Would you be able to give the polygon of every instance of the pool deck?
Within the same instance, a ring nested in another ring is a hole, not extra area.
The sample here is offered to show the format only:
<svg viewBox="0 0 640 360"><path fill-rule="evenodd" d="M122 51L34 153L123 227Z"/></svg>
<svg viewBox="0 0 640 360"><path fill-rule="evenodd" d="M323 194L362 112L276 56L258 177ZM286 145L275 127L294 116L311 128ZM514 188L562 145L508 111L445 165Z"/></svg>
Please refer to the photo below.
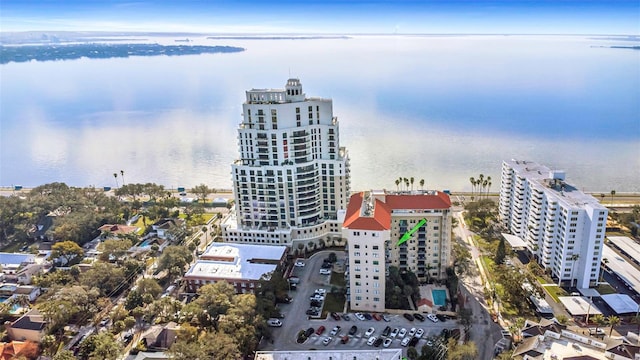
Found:
<svg viewBox="0 0 640 360"><path fill-rule="evenodd" d="M439 309L439 305L435 305L432 292L434 290L441 290L445 291L446 296L447 300L449 297L447 289L445 286L438 286L433 284L424 285L420 286L420 291L421 299L418 305L420 311L425 312L432 313Z"/></svg>

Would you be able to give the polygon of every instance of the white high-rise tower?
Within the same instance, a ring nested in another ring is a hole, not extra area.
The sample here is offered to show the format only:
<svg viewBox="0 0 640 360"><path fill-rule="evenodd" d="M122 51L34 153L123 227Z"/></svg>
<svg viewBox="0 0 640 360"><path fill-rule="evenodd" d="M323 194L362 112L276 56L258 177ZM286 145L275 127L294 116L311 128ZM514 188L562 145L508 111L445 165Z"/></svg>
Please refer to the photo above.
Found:
<svg viewBox="0 0 640 360"><path fill-rule="evenodd" d="M235 213L222 224L223 238L227 241L251 243L296 245L300 243L308 247L321 246L323 242L328 246L340 240L341 229L338 214L346 208L349 191L349 161L346 149L340 147L338 119L333 116L332 99L306 98L299 79L288 79L285 89L253 89L246 92L246 101L243 105L243 119L238 130L238 146L240 157L232 166L233 188L235 199Z"/></svg>
<svg viewBox="0 0 640 360"><path fill-rule="evenodd" d="M502 169L499 210L501 224L514 235L520 237L537 260L558 282L579 288L587 288L596 284L598 278L603 248L608 210L597 201L593 196L585 194L573 186L565 182L565 173L561 171L554 171L542 165L530 161L512 160L503 162Z"/></svg>

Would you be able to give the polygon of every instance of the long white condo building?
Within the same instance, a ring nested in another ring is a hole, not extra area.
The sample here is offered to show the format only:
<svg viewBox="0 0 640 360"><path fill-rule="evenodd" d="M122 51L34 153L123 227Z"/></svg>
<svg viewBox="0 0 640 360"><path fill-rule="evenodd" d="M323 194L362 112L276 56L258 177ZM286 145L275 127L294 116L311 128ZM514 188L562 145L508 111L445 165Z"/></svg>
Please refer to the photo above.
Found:
<svg viewBox="0 0 640 360"><path fill-rule="evenodd" d="M343 214L347 204L350 184L348 152L344 147L340 147L338 118L333 115L332 99L307 98L298 79L288 79L285 89L253 89L246 92L246 100L243 105L243 119L238 128L238 150L241 157L232 164L233 189L235 200L235 212L222 223L222 233L225 241L293 246L293 251L297 248L336 245L341 241L341 228L338 220L339 212Z"/></svg>
<svg viewBox="0 0 640 360"><path fill-rule="evenodd" d="M585 194L566 182L564 172L551 170L545 166L529 161L512 160L503 162L502 169L499 208L499 214L502 225L524 241L528 249L545 269L550 270L552 276L560 283L581 288L587 288L596 284L598 278L603 249L608 210L592 196Z"/></svg>

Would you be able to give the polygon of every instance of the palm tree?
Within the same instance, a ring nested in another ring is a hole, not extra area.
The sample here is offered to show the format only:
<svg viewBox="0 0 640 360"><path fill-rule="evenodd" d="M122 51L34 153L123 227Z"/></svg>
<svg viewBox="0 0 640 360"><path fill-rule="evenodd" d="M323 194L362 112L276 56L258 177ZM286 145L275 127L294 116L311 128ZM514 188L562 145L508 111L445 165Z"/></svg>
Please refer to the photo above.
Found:
<svg viewBox="0 0 640 360"><path fill-rule="evenodd" d="M409 187L410 182L408 178L404 178L405 185L406 187L406 191L407 189L408 191Z"/></svg>
<svg viewBox="0 0 640 360"><path fill-rule="evenodd" d="M611 201L613 204L613 198L616 193L616 192L615 190L611 190L610 195L611 193Z"/></svg>
<svg viewBox="0 0 640 360"><path fill-rule="evenodd" d="M606 324L607 321L605 317L601 314L595 314L592 319L593 321L596 325L596 334L597 334L599 327L600 327Z"/></svg>
<svg viewBox="0 0 640 360"><path fill-rule="evenodd" d="M123 186L125 184L124 175L124 171L122 170L120 170L120 173L122 178L122 182Z"/></svg>
<svg viewBox="0 0 640 360"><path fill-rule="evenodd" d="M482 184L483 191L484 190L485 190L488 184L488 180L484 180ZM488 192L485 191L485 197L488 197Z"/></svg>
<svg viewBox="0 0 640 360"><path fill-rule="evenodd" d="M424 179L420 179L420 182L419 183L421 187L421 190L425 190L424 189L425 180Z"/></svg>
<svg viewBox="0 0 640 360"><path fill-rule="evenodd" d="M399 179L396 179L395 182L398 192L399 191L399 187L400 181Z"/></svg>
<svg viewBox="0 0 640 360"><path fill-rule="evenodd" d="M413 192L414 177L410 177L411 189Z"/></svg>
<svg viewBox="0 0 640 360"><path fill-rule="evenodd" d="M471 195L473 199L474 188L476 183L474 177L470 177L469 180L472 186Z"/></svg>
<svg viewBox="0 0 640 360"><path fill-rule="evenodd" d="M618 316L611 315L607 317L607 323L610 327L610 331L609 336L610 338L614 327L615 326L619 324L620 324L620 318L616 317Z"/></svg>
<svg viewBox="0 0 640 360"><path fill-rule="evenodd" d="M492 184L492 183L489 179L487 186L487 196L489 192ZM489 178L490 180L490 177Z"/></svg>
<svg viewBox="0 0 640 360"><path fill-rule="evenodd" d="M118 182L118 177L117 173L114 173L113 175L115 179L116 183L116 188L117 188L119 187Z"/></svg>
<svg viewBox="0 0 640 360"><path fill-rule="evenodd" d="M600 194L601 199L601 203L604 199L605 197L605 194L603 193Z"/></svg>

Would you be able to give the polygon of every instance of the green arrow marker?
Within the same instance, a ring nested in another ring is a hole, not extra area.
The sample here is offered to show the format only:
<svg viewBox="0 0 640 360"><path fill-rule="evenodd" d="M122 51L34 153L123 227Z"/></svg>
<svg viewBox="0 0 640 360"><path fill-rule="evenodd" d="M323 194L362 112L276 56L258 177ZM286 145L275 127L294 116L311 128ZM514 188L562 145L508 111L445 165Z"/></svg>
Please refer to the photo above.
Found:
<svg viewBox="0 0 640 360"><path fill-rule="evenodd" d="M397 244L397 246L399 246L408 240L411 236L414 233L422 226L427 222L426 218L422 218L418 223L418 224L404 234L400 239Z"/></svg>

